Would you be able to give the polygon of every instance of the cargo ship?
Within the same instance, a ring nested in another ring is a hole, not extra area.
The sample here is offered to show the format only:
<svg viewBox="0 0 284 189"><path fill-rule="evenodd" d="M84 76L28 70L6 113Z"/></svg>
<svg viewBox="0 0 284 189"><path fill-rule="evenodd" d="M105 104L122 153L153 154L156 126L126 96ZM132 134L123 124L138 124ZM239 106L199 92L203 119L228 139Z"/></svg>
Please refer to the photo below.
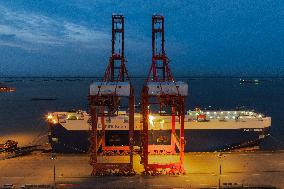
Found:
<svg viewBox="0 0 284 189"><path fill-rule="evenodd" d="M198 109L186 111L185 120L185 152L200 152L227 151L251 147L257 147L269 134L269 129L271 125L271 117L252 111L203 111ZM58 153L87 153L90 145L89 141L91 130L90 115L85 111L80 111L60 112L55 112L47 114L47 118L49 125L49 139L53 152ZM128 116L126 111L119 111L117 116L105 118L106 133L105 144L108 146L117 146L128 145ZM163 145L170 144L171 137L171 116L162 116L158 114L149 115L149 144ZM141 114L135 113L134 147L137 149L140 145L140 136L142 128ZM176 129L178 134L179 126L179 120L176 116ZM98 125L98 130L101 130L101 124L99 120Z"/></svg>

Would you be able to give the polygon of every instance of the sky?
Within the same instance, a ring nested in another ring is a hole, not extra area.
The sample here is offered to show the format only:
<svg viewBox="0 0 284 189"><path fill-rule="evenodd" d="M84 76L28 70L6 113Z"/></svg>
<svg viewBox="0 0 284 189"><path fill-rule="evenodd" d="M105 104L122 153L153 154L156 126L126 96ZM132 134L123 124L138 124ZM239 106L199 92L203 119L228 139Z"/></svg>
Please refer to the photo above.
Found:
<svg viewBox="0 0 284 189"><path fill-rule="evenodd" d="M167 55L171 61L170 66L174 75L179 76L284 76L284 0L168 0L164 1L144 0L139 1L131 0L119 0L115 1L99 0L0 0L0 76L102 76L111 53L111 14L116 13L122 13L125 17L125 54L128 61L127 66L130 76L145 76L150 68L151 60L151 14L160 14L165 16L165 47Z"/></svg>

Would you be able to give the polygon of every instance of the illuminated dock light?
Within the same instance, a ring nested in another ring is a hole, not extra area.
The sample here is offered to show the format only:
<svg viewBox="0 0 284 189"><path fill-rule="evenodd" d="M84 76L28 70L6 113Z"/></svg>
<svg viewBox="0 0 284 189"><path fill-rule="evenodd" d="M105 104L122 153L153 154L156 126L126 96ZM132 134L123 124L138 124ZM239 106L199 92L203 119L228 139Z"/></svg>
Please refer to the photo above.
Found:
<svg viewBox="0 0 284 189"><path fill-rule="evenodd" d="M50 114L48 114L47 116L47 120L48 118L49 120L53 118L54 117Z"/></svg>

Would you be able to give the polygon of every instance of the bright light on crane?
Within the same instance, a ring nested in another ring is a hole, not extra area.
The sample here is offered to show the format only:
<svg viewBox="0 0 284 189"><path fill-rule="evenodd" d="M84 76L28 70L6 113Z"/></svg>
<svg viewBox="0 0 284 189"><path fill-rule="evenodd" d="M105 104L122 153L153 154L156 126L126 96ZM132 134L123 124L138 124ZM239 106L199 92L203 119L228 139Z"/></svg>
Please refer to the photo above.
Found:
<svg viewBox="0 0 284 189"><path fill-rule="evenodd" d="M149 115L149 121L152 127L154 126L153 120L156 118L152 115Z"/></svg>

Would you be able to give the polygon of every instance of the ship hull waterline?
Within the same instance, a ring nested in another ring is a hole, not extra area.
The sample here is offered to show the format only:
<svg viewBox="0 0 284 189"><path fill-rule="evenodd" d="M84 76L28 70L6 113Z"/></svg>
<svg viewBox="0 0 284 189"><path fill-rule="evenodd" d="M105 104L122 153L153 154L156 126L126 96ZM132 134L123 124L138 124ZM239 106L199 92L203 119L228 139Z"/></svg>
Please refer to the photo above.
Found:
<svg viewBox="0 0 284 189"><path fill-rule="evenodd" d="M255 146L259 145L265 137L269 135L269 127L260 129L256 128L242 129L244 128L236 129L185 129L185 152L203 152L226 151ZM89 139L91 132L90 130L68 130L59 124L55 124L50 127L49 136L49 140L52 148L52 152L57 153L86 153L89 151L90 143ZM111 130L106 132L106 146L118 146L127 145L128 139L128 130ZM149 130L149 144L164 145L170 144L171 130ZM134 146L138 148L140 145L140 131L135 129L134 136ZM163 142L158 140L163 136ZM176 130L177 135L180 130Z"/></svg>

